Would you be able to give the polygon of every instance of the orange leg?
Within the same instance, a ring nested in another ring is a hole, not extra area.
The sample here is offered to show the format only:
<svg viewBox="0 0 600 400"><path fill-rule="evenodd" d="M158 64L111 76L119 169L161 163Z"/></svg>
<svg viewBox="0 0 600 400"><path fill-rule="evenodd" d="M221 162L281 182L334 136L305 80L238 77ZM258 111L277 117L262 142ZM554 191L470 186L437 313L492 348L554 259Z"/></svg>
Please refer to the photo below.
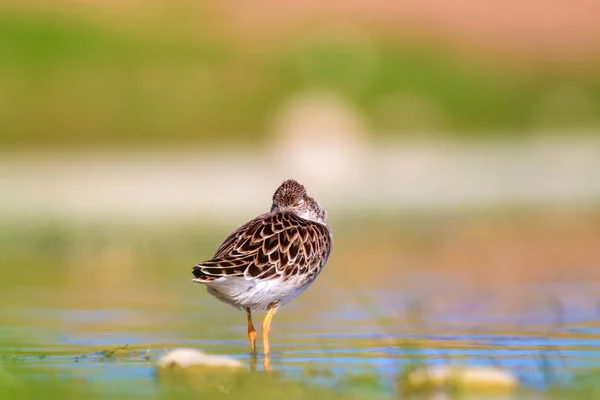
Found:
<svg viewBox="0 0 600 400"><path fill-rule="evenodd" d="M251 311L248 307L246 310L247 311L248 331L248 338L251 346L251 350L254 355L256 351L256 347L255 345L257 333L256 332L252 322Z"/></svg>
<svg viewBox="0 0 600 400"><path fill-rule="evenodd" d="M264 371L272 371L271 365L270 362L270 358L269 354L265 354L263 361L263 367Z"/></svg>
<svg viewBox="0 0 600 400"><path fill-rule="evenodd" d="M270 353L269 339L269 335L271 323L274 314L276 309L275 305L270 305L267 313L262 323L262 330L264 350L264 354L267 355Z"/></svg>

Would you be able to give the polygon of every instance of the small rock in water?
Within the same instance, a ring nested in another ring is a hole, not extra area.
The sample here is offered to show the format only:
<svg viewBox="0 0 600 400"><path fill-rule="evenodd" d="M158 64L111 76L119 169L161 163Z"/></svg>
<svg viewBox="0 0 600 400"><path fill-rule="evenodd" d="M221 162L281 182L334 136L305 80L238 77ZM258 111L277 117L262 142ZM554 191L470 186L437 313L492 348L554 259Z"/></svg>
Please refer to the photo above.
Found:
<svg viewBox="0 0 600 400"><path fill-rule="evenodd" d="M174 350L162 357L157 363L156 376L162 384L170 386L183 386L207 393L223 393L228 391L232 384L239 376L238 372L244 372L244 366L240 361L230 357L222 356L208 355L194 349L187 349L183 348Z"/></svg>
<svg viewBox="0 0 600 400"><path fill-rule="evenodd" d="M419 368L407 374L403 383L403 390L410 392L416 392L432 390L448 389L459 390L464 393L476 392L497 393L504 393L512 391L518 387L518 381L514 375L507 371L499 368L489 367L445 366L434 366Z"/></svg>
<svg viewBox="0 0 600 400"><path fill-rule="evenodd" d="M208 355L197 350L184 348L171 351L161 358L157 363L157 368L171 368L175 367L184 368L197 367L220 368L227 368L238 369L243 368L243 364L240 361L230 357L222 356Z"/></svg>

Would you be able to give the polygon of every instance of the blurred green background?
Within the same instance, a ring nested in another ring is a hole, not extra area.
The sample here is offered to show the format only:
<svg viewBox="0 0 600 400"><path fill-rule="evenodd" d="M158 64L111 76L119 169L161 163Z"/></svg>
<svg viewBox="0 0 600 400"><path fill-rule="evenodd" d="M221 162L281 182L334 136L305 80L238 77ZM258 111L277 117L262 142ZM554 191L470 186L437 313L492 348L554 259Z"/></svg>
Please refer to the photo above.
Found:
<svg viewBox="0 0 600 400"><path fill-rule="evenodd" d="M310 290L276 315L273 334L275 375L243 375L231 387L229 398L248 394L249 398L401 397L401 378L415 357L429 365L460 363L475 367L492 365L522 378L518 398L593 398L598 392L596 368L600 359L599 278L600 240L600 8L592 3L575 6L531 0L526 3L421 1L318 2L314 1L73 1L4 2L0 7L0 394L13 398L110 396L153 397L191 396L198 387L163 392L154 384L154 362L168 350L184 346L232 356L249 365L244 315L210 298L200 286L189 283L191 266L210 257L227 233L270 207L271 195L282 179L297 177L328 211L336 247L326 270ZM214 385L208 388L210 398L229 397Z"/></svg>
<svg viewBox="0 0 600 400"><path fill-rule="evenodd" d="M600 85L597 43L582 57L555 48L556 54L518 54L520 41L508 38L505 51L494 51L495 38L490 36L488 47L477 43L486 40L485 32L466 44L452 42L453 32L426 32L427 27L382 27L369 22L369 17L333 15L328 23L312 22L300 12L287 29L279 28L261 35L239 25L226 7L206 1L199 5L183 2L118 5L115 1L104 4L66 4L62 7L47 4L27 7L3 6L0 17L0 146L5 149L14 148L72 146L215 146L231 142L253 144L267 142L272 119L282 104L297 93L316 89L334 92L351 103L367 121L374 136L389 135L400 138L429 131L456 138L500 135L518 137L560 128L566 136L573 130L597 129L600 123ZM284 6L274 8L285 14Z"/></svg>

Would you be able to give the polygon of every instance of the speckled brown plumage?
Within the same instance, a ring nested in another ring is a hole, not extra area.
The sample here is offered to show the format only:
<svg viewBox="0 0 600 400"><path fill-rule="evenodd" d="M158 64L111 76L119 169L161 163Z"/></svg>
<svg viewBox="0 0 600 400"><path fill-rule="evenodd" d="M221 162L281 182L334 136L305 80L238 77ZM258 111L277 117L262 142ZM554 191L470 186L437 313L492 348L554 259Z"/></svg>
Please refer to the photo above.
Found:
<svg viewBox="0 0 600 400"><path fill-rule="evenodd" d="M331 236L328 227L317 222L306 220L290 212L277 212L262 215L239 228L229 236L219 248L213 258L194 267L193 274L197 279L209 282L222 277L242 277L246 279L270 279L281 278L286 280L295 275L302 275L308 282L316 277L327 261L331 250Z"/></svg>

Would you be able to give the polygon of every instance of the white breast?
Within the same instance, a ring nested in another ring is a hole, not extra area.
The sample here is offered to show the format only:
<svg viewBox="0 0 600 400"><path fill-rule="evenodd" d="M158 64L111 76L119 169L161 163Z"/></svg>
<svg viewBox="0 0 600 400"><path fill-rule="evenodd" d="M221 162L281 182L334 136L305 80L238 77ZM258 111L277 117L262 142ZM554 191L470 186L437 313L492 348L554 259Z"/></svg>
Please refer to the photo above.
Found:
<svg viewBox="0 0 600 400"><path fill-rule="evenodd" d="M267 311L270 304L275 304L282 305L292 300L303 292L312 282L301 276L293 276L284 281L281 277L268 280L247 279L239 277L227 278L223 277L211 282L206 282L207 291L218 299L235 307L243 309L249 308L253 311Z"/></svg>

